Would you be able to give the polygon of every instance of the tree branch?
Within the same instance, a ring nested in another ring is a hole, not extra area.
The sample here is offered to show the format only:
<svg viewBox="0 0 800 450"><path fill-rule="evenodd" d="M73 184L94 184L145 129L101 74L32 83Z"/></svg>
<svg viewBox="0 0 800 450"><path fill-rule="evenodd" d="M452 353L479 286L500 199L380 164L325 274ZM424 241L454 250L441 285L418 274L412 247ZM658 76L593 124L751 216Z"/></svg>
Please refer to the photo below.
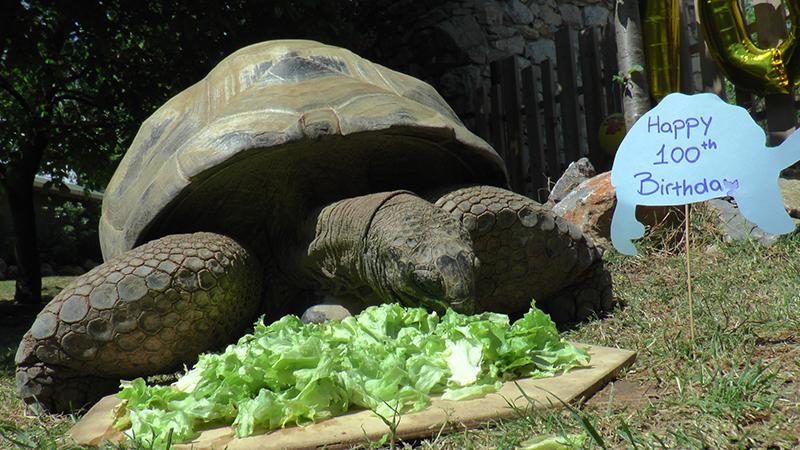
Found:
<svg viewBox="0 0 800 450"><path fill-rule="evenodd" d="M71 100L87 104L96 108L100 108L100 106L89 96L81 92L72 90L62 90L61 92L54 95L51 102L54 105L64 100Z"/></svg>
<svg viewBox="0 0 800 450"><path fill-rule="evenodd" d="M30 105L20 93L14 89L10 82L4 77L0 75L0 86L12 96L18 102L23 106L26 111L30 111L31 109Z"/></svg>
<svg viewBox="0 0 800 450"><path fill-rule="evenodd" d="M58 128L65 132L70 132L76 129L93 129L110 127L115 126L120 123L116 121L101 122L103 121L93 122L85 121L87 122L80 122L76 123L64 124L60 123L54 124L54 127Z"/></svg>

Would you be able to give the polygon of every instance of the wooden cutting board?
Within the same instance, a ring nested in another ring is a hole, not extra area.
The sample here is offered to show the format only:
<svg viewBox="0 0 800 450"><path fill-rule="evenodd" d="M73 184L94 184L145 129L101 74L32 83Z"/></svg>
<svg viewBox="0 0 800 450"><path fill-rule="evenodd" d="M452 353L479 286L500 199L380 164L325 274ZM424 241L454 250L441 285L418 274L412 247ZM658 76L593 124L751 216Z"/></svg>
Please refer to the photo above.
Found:
<svg viewBox="0 0 800 450"><path fill-rule="evenodd" d="M509 403L520 409L543 409L562 406L559 399L567 403L581 397L588 398L616 376L619 371L633 362L637 354L628 350L576 344L589 350L592 362L588 368L577 369L556 377L539 379L528 378L505 383L499 391L477 399L456 402L434 398L429 407L422 411L402 415L396 436L406 440L433 436L442 432L456 431L499 419L514 419L519 414ZM389 431L383 421L371 412L362 410L302 427L291 427L245 438L236 438L232 428L226 426L204 431L191 443L174 446L178 449L224 449L235 450L310 449L324 447L328 449L345 448L368 440L377 441ZM104 398L88 411L69 431L66 438L73 439L80 444L98 445L105 441L121 442L125 436L112 428L112 409L121 401L112 394Z"/></svg>

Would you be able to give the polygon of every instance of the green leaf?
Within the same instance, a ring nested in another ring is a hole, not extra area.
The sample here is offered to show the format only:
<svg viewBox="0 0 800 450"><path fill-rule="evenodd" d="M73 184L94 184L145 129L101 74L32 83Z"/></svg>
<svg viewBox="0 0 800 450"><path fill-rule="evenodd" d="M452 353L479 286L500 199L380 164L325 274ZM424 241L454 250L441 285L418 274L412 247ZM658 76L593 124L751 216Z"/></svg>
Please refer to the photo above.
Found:
<svg viewBox="0 0 800 450"><path fill-rule="evenodd" d="M223 353L201 355L196 365L172 386L147 386L142 378L127 383L119 395L125 402L116 423L117 428L129 427L128 436L163 446L171 431L174 442L186 442L204 428L232 423L238 437L249 436L259 431L312 422L341 414L353 408L367 408L384 417L426 408L432 395L441 394L445 399L460 400L478 397L500 389L503 379L524 376L549 376L589 362L586 352L560 341L555 326L547 315L534 308L512 325L505 315L489 313L469 317L449 310L442 316L417 308L406 308L392 303L368 308L359 315L320 325L302 323L297 317L287 316L267 326L261 318L255 325L253 333L228 346Z"/></svg>

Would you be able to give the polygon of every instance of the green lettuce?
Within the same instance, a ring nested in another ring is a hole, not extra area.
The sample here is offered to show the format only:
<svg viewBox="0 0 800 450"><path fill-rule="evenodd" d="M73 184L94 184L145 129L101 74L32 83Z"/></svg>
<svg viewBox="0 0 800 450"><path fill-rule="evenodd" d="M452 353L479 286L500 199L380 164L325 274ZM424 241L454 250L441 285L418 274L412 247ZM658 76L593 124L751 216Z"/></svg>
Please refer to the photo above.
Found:
<svg viewBox="0 0 800 450"><path fill-rule="evenodd" d="M506 315L491 313L465 316L449 309L443 316L418 308L406 308L396 304L385 304L368 308L356 316L323 324L303 324L296 316L286 316L267 326L261 318L255 325L253 333L244 336L221 353L201 355L196 365L172 386L148 386L141 378L125 384L118 396L124 400L114 425L126 431L127 437L161 447L170 439L174 442L188 442L202 429L225 424L232 425L239 438L281 427L307 424L358 408L369 409L387 418L398 412L418 411L426 407L434 393L452 401L478 397L499 389L503 381L523 377L548 377L589 363L587 352L561 340L549 316L532 306L529 312L512 324Z"/></svg>

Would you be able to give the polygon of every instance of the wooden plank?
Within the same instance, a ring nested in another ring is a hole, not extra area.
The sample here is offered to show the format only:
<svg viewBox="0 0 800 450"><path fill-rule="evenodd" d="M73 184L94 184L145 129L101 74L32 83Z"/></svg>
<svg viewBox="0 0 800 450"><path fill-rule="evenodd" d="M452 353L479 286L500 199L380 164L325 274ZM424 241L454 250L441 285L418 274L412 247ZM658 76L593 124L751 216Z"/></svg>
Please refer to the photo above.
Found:
<svg viewBox="0 0 800 450"><path fill-rule="evenodd" d="M522 80L522 88L526 130L527 144L529 155L529 166L528 170L531 180L531 192L534 199L543 203L546 199L548 188L546 173L546 161L544 139L542 128L543 123L537 99L537 93L540 88L533 65L523 69L521 74Z"/></svg>
<svg viewBox="0 0 800 450"><path fill-rule="evenodd" d="M754 99L752 95L748 92L739 88L735 88L736 104L750 111L751 115L754 113L753 108L753 103Z"/></svg>
<svg viewBox="0 0 800 450"><path fill-rule="evenodd" d="M490 140L489 129L489 113L490 105L488 96L483 86L479 86L476 90L473 99L474 123L474 128L477 135L488 142Z"/></svg>
<svg viewBox="0 0 800 450"><path fill-rule="evenodd" d="M723 99L727 100L727 96L725 87L726 85L724 78L714 62L702 31L699 31L701 41L700 43L700 65L702 84L701 88L703 92L709 92L717 94ZM697 24L699 11L695 10L695 14L692 18ZM737 103L739 97L737 92Z"/></svg>
<svg viewBox="0 0 800 450"><path fill-rule="evenodd" d="M540 65L542 83L544 122L547 150L546 156L548 177L555 183L555 177L560 171L560 150L557 137L558 125L556 117L555 86L554 87L552 64L550 60L546 59Z"/></svg>
<svg viewBox="0 0 800 450"><path fill-rule="evenodd" d="M752 0L756 19L754 26L757 32L759 48L775 48L786 35L786 14L781 0ZM774 146L779 144L794 132L796 122L793 98L791 94L774 94L765 96L765 103L768 137L769 144Z"/></svg>
<svg viewBox="0 0 800 450"><path fill-rule="evenodd" d="M587 135L588 157L598 171L604 171L606 167L610 165L610 157L600 148L599 131L601 121L605 115L604 109L602 105L602 69L597 51L599 29L589 28L581 31L579 37L579 43L581 62L582 85L584 113Z"/></svg>
<svg viewBox="0 0 800 450"><path fill-rule="evenodd" d="M523 194L525 193L525 170L523 154L523 131L521 110L522 106L520 96L520 72L516 57L512 56L500 61L501 71L502 89L506 131L506 163L509 173L512 191Z"/></svg>
<svg viewBox="0 0 800 450"><path fill-rule="evenodd" d="M586 346L591 356L590 366L551 378L525 379L505 383L499 391L477 399L461 401L447 401L436 397L424 411L402 415L397 428L397 437L406 440L430 437L442 431L458 431L500 419L516 418L519 409L542 410L561 407L561 401L568 403L581 398L588 398L617 376L622 369L632 364L636 356L633 351L597 346ZM226 448L230 450L272 449L348 448L361 443L378 440L389 431L382 420L369 411L359 411L300 427L289 427L245 438L236 438L231 427L226 426L204 431L192 443L177 445L173 448L200 450ZM112 428L113 410L120 401L114 396L107 396L86 413L80 421L68 432L67 437L85 445L100 445L105 442L121 443L123 436Z"/></svg>
<svg viewBox="0 0 800 450"><path fill-rule="evenodd" d="M689 94L697 92L699 88L695 85L694 68L694 58L691 49L693 42L690 34L690 30L694 23L692 23L694 18L693 5L694 0L678 0L679 16L679 31L680 35L678 55L679 59L679 86L680 92Z"/></svg>
<svg viewBox="0 0 800 450"><path fill-rule="evenodd" d="M617 51L613 21L603 29L603 40L602 44L603 54L603 84L608 108L607 113L621 113L622 109L621 86L612 78L619 72L617 60Z"/></svg>
<svg viewBox="0 0 800 450"><path fill-rule="evenodd" d="M600 107L600 113L601 119L609 114L611 110L609 103L610 100L607 95L606 81L611 78L605 72L604 68L603 55L601 50L605 44L604 41L604 30L600 27L592 27L593 38L595 41L594 57L595 79L594 78L596 93Z"/></svg>
<svg viewBox="0 0 800 450"><path fill-rule="evenodd" d="M500 67L498 62L492 62L490 66L491 72L490 105L491 103L490 123L491 144L501 157L506 161L505 148L506 150L505 140L504 111L502 101L502 88L500 84Z"/></svg>
<svg viewBox="0 0 800 450"><path fill-rule="evenodd" d="M557 62L557 74L560 87L559 98L564 146L564 152L567 164L580 158L583 152L580 147L579 114L575 61L573 50L573 41L571 30L566 26L556 32L555 39Z"/></svg>

